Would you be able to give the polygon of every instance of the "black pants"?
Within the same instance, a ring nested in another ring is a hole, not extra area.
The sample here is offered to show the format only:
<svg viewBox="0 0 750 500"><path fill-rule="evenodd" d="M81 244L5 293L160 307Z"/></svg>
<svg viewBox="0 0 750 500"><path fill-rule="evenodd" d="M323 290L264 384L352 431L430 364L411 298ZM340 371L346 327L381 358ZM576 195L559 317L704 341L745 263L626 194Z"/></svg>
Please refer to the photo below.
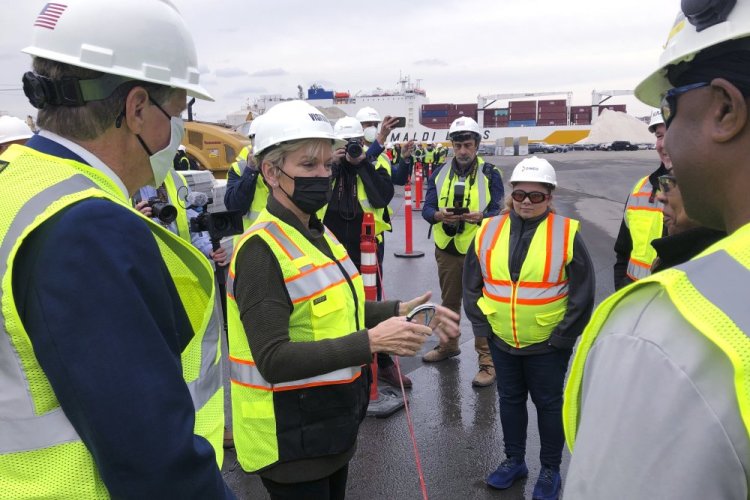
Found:
<svg viewBox="0 0 750 500"><path fill-rule="evenodd" d="M294 483L279 483L261 477L264 486L270 495L271 500L343 500L345 497L348 472L348 464L329 476L313 481Z"/></svg>

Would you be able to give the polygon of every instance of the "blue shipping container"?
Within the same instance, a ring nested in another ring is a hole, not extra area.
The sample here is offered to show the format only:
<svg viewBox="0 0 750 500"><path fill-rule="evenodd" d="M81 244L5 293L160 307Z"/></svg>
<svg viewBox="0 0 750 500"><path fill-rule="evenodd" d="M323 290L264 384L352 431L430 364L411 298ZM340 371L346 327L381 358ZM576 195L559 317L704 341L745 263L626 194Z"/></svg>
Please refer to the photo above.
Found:
<svg viewBox="0 0 750 500"><path fill-rule="evenodd" d="M536 126L536 120L512 120L508 122L508 126L511 127L531 127Z"/></svg>
<svg viewBox="0 0 750 500"><path fill-rule="evenodd" d="M321 88L308 88L308 99L334 99L334 91L327 91Z"/></svg>
<svg viewBox="0 0 750 500"><path fill-rule="evenodd" d="M448 110L423 110L422 113L422 117L425 118L432 118L447 117L448 115Z"/></svg>

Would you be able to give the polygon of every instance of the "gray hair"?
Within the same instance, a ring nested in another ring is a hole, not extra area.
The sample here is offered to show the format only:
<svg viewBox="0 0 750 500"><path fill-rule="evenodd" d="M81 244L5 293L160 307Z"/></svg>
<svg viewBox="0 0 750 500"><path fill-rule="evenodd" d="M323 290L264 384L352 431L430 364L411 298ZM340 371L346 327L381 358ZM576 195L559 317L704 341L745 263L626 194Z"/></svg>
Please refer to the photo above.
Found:
<svg viewBox="0 0 750 500"><path fill-rule="evenodd" d="M146 89L152 99L162 105L171 98L175 89L162 85L134 80L122 84L114 90L110 96L101 100L91 101L82 106L64 106L48 105L38 111L37 124L41 128L73 140L93 140L100 136L113 125L118 116L123 112L125 99L130 91L137 86L141 86ZM80 79L93 79L101 77L104 73L38 57L33 59L33 69L35 73L56 80L66 77L74 77Z"/></svg>

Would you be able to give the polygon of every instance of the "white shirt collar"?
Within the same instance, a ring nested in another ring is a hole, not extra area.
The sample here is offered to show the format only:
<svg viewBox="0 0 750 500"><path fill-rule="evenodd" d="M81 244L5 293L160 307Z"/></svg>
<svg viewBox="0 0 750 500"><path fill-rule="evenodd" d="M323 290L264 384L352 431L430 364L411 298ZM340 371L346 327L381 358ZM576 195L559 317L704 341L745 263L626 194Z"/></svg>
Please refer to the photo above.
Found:
<svg viewBox="0 0 750 500"><path fill-rule="evenodd" d="M90 166L102 172L118 186L126 199L130 197L124 183L114 171L95 155L81 146L65 138L47 130L40 130L39 134L40 136L55 142L70 150L81 158Z"/></svg>

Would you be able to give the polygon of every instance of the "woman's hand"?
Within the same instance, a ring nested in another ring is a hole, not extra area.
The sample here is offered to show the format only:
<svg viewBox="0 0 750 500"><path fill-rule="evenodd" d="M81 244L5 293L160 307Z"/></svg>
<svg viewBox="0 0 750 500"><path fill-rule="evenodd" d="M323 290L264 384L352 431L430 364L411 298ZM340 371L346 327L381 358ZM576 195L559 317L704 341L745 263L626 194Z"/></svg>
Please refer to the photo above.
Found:
<svg viewBox="0 0 750 500"><path fill-rule="evenodd" d="M407 302L401 302L399 305L399 310L398 312L399 316L406 316L410 312L416 307L425 303L428 302L431 297L431 293L429 290L428 292Z"/></svg>
<svg viewBox="0 0 750 500"><path fill-rule="evenodd" d="M405 317L401 316L397 316L384 321L380 323L376 326L368 330L370 342L370 349L372 353L381 352L402 356L414 356L421 348L427 338L432 332L430 327L406 321Z"/></svg>
<svg viewBox="0 0 750 500"><path fill-rule="evenodd" d="M459 323L460 317L457 313L443 306L437 306L435 315L429 325L433 332L437 334L440 338L441 343L444 343L451 339L459 337L460 335Z"/></svg>

